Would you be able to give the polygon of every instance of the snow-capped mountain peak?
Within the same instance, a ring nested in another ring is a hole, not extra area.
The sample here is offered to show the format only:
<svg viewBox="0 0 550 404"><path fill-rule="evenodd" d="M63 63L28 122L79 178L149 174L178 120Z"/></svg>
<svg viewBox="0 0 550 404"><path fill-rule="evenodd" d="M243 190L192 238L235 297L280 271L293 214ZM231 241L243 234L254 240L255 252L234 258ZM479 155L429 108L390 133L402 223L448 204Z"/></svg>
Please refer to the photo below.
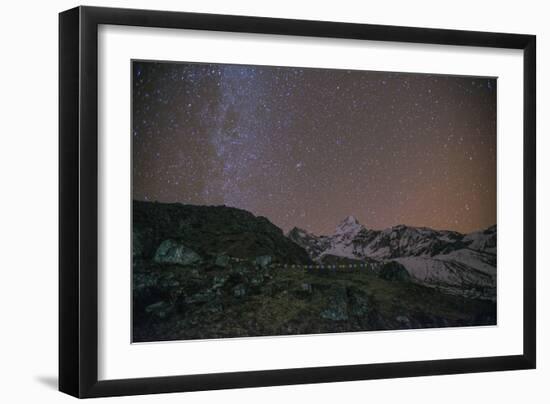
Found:
<svg viewBox="0 0 550 404"><path fill-rule="evenodd" d="M351 234L355 235L364 228L354 216L350 215L345 218L335 229L335 235L347 234Z"/></svg>

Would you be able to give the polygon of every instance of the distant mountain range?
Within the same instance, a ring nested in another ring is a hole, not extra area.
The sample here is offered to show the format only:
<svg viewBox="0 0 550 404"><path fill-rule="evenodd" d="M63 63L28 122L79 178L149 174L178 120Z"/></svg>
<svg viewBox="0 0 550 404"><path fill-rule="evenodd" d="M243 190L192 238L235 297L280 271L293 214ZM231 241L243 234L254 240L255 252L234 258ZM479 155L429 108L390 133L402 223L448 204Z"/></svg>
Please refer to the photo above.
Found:
<svg viewBox="0 0 550 404"><path fill-rule="evenodd" d="M313 261L320 263L331 261L336 257L377 264L392 261L401 264L415 281L430 286L436 286L453 293L470 293L480 297L494 299L496 292L496 225L481 231L465 234L452 231L439 231L424 227L415 227L400 225L382 230L374 230L366 228L354 216L347 216L336 228L334 234L327 236L318 236L299 228L294 228L286 236L305 249Z"/></svg>

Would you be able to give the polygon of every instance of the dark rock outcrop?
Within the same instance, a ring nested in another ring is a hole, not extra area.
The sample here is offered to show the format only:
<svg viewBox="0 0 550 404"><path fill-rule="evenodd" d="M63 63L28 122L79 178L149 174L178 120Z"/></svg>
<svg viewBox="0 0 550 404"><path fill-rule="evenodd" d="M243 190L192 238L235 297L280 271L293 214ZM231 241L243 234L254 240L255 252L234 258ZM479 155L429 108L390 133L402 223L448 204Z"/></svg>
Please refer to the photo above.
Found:
<svg viewBox="0 0 550 404"><path fill-rule="evenodd" d="M390 281L408 281L412 278L403 265L395 261L389 261L382 264L378 271L380 278Z"/></svg>
<svg viewBox="0 0 550 404"><path fill-rule="evenodd" d="M204 259L211 259L223 255L245 259L255 259L255 257L268 256L274 261L289 263L307 263L311 261L306 251L286 237L282 230L263 217L258 217L244 210L222 206L201 206L133 201L133 232L134 256L146 259L152 259L163 242L178 243L197 254Z"/></svg>

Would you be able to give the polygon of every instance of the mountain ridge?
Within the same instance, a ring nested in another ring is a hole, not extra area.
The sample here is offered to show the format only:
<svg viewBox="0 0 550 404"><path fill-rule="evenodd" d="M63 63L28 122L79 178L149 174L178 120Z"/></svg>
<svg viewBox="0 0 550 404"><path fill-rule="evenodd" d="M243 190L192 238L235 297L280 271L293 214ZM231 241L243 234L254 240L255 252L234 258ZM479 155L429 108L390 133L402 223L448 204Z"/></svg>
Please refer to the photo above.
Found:
<svg viewBox="0 0 550 404"><path fill-rule="evenodd" d="M286 236L306 250L314 262L323 263L326 257L331 257L331 262L336 257L379 263L396 262L403 266L415 281L426 285L447 288L451 291L458 288L461 292L465 287L481 290L480 294L485 298L494 299L496 294L496 225L489 226L488 228L465 234L449 230L436 230L426 227L417 227L405 225L398 225L380 230L372 230L359 223L354 216L347 216L337 227L332 235L317 236L302 229L293 228Z"/></svg>
<svg viewBox="0 0 550 404"><path fill-rule="evenodd" d="M492 225L486 228L467 233L450 230L438 230L423 226L415 226L400 224L379 230L368 228L360 223L353 215L349 215L340 222L331 235L317 235L304 229L297 227L291 229L286 236L299 244L303 244L303 239L308 239L319 244L328 245L330 240L332 245L346 243L346 241L352 241L355 247L362 245L363 249L375 240L377 245L373 245L371 250L364 250L364 256L373 256L368 253L373 251L375 247L385 247L386 245L379 240L380 238L392 240L399 239L401 247L403 247L402 239L411 239L411 241L420 241L424 238L437 238L441 241L457 249L467 246L476 251L487 251L496 252L496 239L492 241L492 236L496 234L496 225ZM408 253L396 252L395 257L411 255L415 256L429 254L430 249L420 248ZM442 252L435 247L430 255L436 255ZM347 256L349 258L362 258L356 247L355 257ZM378 251L378 256L384 258L391 258L394 256L387 256ZM452 245L458 242L464 243Z"/></svg>

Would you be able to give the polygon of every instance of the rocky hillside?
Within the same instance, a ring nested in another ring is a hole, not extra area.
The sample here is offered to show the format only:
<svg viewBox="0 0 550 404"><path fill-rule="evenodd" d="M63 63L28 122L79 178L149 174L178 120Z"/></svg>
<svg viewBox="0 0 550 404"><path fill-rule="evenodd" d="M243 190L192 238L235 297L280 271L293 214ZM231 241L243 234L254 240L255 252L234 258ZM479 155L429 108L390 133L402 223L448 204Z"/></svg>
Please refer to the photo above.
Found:
<svg viewBox="0 0 550 404"><path fill-rule="evenodd" d="M344 332L483 325L496 325L496 306L494 302L454 295L413 282L402 266L395 262L384 264L376 270L311 269L291 268L273 263L259 263L248 261L219 260L215 262L189 262L185 264L151 260L134 267L133 276L133 342L192 339L199 339Z"/></svg>
<svg viewBox="0 0 550 404"><path fill-rule="evenodd" d="M166 260L169 255L183 254L185 250L197 255L202 261L215 260L219 255L249 260L268 255L273 262L298 263L307 263L311 261L306 251L301 247L287 238L280 229L264 217L258 217L244 210L222 206L201 206L133 201L133 256L137 259L151 260L155 257Z"/></svg>

